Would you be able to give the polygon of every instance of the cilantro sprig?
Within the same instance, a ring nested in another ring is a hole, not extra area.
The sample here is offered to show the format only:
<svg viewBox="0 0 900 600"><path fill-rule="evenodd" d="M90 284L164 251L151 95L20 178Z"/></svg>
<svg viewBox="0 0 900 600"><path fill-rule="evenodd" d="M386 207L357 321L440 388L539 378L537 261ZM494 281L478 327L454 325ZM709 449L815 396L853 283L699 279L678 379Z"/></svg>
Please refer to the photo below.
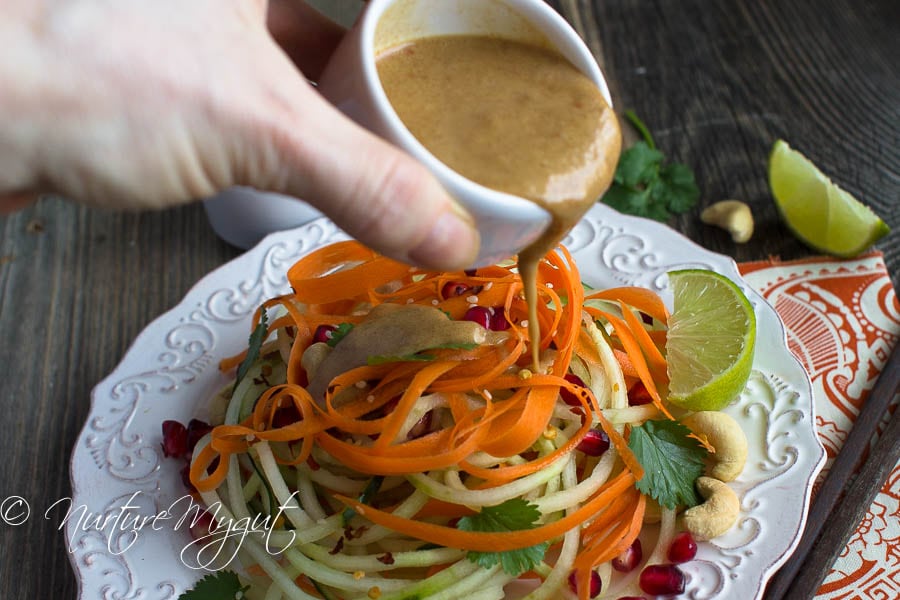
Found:
<svg viewBox="0 0 900 600"><path fill-rule="evenodd" d="M466 531L491 532L503 532L532 529L536 526L540 513L536 505L519 498L513 498L498 505L485 507L477 514L460 519L457 528ZM542 561L549 545L547 542L520 549L498 552L481 552L469 551L466 558L484 568L491 568L499 563L504 571L510 575L517 576L532 569Z"/></svg>
<svg viewBox="0 0 900 600"><path fill-rule="evenodd" d="M679 504L686 506L696 506L702 502L694 487L695 481L703 472L708 451L695 439L690 437L691 431L685 426L675 421L661 420L650 420L637 427L632 428L628 442L628 446L644 469L644 477L636 483L637 489L670 509Z"/></svg>
<svg viewBox="0 0 900 600"><path fill-rule="evenodd" d="M244 597L244 593L248 590L250 586L242 586L237 574L231 571L221 571L209 574L195 584L193 588L181 594L178 600L239 600Z"/></svg>
<svg viewBox="0 0 900 600"><path fill-rule="evenodd" d="M644 138L637 142L621 154L612 185L602 198L603 202L624 213L665 221L674 213L684 213L696 205L700 194L693 172L684 163L666 162L663 153L659 151L649 130L633 111L628 110L624 116Z"/></svg>

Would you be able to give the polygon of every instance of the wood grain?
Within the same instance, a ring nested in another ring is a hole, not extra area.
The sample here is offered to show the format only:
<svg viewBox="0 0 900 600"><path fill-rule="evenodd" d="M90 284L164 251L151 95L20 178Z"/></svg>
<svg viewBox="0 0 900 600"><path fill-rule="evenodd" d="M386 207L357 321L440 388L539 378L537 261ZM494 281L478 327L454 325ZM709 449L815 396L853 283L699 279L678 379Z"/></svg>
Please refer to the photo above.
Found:
<svg viewBox="0 0 900 600"><path fill-rule="evenodd" d="M0 363L3 367L0 390L5 418L0 444L0 500L16 494L31 504L32 516L24 525L13 527L0 523L0 599L75 599L77 587L60 527L65 511L56 511L46 520L42 513L56 500L71 496L68 468L71 450L88 414L91 389L114 368L139 332L155 317L177 304L190 287L209 271L239 253L216 238L208 226L202 207L197 205L159 213L121 214L83 208L49 197L30 208L0 220L0 336Z"/></svg>
<svg viewBox="0 0 900 600"><path fill-rule="evenodd" d="M729 197L741 198L753 206L758 231L749 244L736 246L724 232L699 224L699 208L670 224L703 246L741 260L803 257L811 253L780 224L764 178L767 153L776 138L783 137L814 160L839 183L877 210L895 231L879 244L896 285L900 285L900 83L895 57L900 56L900 4L893 0L798 0L790 3L779 0L558 0L551 3L576 25L601 59L619 109L631 108L645 120L667 154L696 168L704 205ZM68 469L70 451L88 413L91 389L112 370L137 335L153 318L175 305L204 274L240 253L214 237L199 204L157 213L121 214L78 207L53 197L0 220L0 338L6 342L0 346L0 399L5 417L0 442L0 501L15 494L29 500L34 514L18 528L0 523L0 599L74 599L78 595L58 517L42 518L47 505L71 494Z"/></svg>

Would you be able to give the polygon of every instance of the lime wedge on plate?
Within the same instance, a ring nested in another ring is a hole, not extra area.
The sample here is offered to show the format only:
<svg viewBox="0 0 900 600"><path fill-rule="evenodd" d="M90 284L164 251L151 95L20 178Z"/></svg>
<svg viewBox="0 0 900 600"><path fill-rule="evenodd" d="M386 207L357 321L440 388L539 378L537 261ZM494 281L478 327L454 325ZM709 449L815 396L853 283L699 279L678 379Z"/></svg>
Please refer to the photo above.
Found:
<svg viewBox="0 0 900 600"><path fill-rule="evenodd" d="M803 241L814 249L840 257L851 257L857 255L889 232L888 226L872 211L834 183L817 168L813 163L782 140L777 140L770 155L768 170L770 187L781 215L790 229Z"/></svg>
<svg viewBox="0 0 900 600"><path fill-rule="evenodd" d="M668 273L674 296L674 308L669 320L666 347L669 379L669 399L673 404L693 411L722 409L734 400L745 387L752 368L756 334L756 320L753 308L741 290L728 278L715 272L703 270L681 270Z"/></svg>

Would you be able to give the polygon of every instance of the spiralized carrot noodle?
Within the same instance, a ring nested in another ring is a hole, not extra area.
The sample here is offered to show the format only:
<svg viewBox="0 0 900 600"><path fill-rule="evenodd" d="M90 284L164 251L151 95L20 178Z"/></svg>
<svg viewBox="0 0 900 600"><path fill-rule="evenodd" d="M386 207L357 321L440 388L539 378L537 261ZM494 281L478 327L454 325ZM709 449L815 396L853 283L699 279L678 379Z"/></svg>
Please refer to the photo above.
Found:
<svg viewBox="0 0 900 600"><path fill-rule="evenodd" d="M626 444L630 424L610 423L603 409L628 407L620 382L642 381L660 412L667 415L664 328L668 313L658 295L632 286L585 293L576 265L564 246L546 255L538 268L539 373L533 367L521 278L512 264L448 273L425 272L384 257L352 241L333 244L308 254L287 271L292 292L266 301L253 316L254 329L267 316L266 340L258 352L248 349L220 363L226 373L247 361L247 375L222 394L228 397L224 420L194 450L189 479L206 503L221 501L234 517L279 514L281 523L273 532L287 542L277 560L261 560L258 554L237 552L250 568L253 586L278 586L277 598L353 598L374 594L386 598L424 597L448 590L499 589L518 577L531 582L534 598L559 598L568 593L571 572L581 599L587 598L591 571L626 550L641 532L646 499L634 486L644 472ZM530 527L495 531L462 530L457 520L512 500L528 502L538 513ZM485 570L466 558L471 553L515 552L545 542L554 550L522 573L510 573L499 566ZM586 438L604 434L611 446L599 456L585 447ZM393 349L389 328L402 321L403 333Z"/></svg>

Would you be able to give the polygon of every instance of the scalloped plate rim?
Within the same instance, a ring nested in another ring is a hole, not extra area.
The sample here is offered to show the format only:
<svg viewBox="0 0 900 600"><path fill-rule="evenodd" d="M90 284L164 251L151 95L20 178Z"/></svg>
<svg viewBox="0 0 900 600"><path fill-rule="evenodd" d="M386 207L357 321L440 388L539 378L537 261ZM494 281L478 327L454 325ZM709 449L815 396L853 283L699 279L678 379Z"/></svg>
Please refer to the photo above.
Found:
<svg viewBox="0 0 900 600"><path fill-rule="evenodd" d="M84 458L78 450L85 444L90 422L108 399L103 394L106 389L136 374L132 371L126 372L131 359L169 321L185 311L229 272L249 271L260 264L267 251L280 244L316 229L320 229L330 242L349 237L325 216L295 228L270 234L254 247L208 273L189 289L177 304L154 319L137 335L114 369L92 389L89 412L71 453L70 466L71 502L73 507L85 493L80 480L83 476L79 459ZM775 329L774 335L780 343L777 349L790 364L795 373L798 369L803 375L802 380L789 382L795 386L801 386L800 395L809 399L809 411L803 415L815 424L815 410L810 379L796 357L788 350L786 329L774 308L740 276L736 262L729 257L710 251L663 224L647 219L622 214L602 204L596 204L575 229L589 222L598 222L609 228L617 226L631 236L657 234L660 239L677 242L680 251L688 251L702 257L719 271L738 282L754 303L766 316L757 321ZM814 430L814 445L803 450L815 449L816 455L803 486L803 501L799 520L795 524L795 530L783 551L777 556L773 556L756 583L754 598L761 598L766 582L778 568L786 562L798 545L807 520L812 487L826 460L825 450ZM68 551L69 559L78 582L79 598L84 598L85 589L92 574L84 572L77 560L75 552ZM67 522L64 531L67 547L72 531L71 522ZM681 263L673 262L656 270L662 272L673 269ZM572 251L577 259L583 248ZM301 253L305 254L320 245L314 245ZM582 260L576 261L583 272ZM686 264L697 262L696 256Z"/></svg>

